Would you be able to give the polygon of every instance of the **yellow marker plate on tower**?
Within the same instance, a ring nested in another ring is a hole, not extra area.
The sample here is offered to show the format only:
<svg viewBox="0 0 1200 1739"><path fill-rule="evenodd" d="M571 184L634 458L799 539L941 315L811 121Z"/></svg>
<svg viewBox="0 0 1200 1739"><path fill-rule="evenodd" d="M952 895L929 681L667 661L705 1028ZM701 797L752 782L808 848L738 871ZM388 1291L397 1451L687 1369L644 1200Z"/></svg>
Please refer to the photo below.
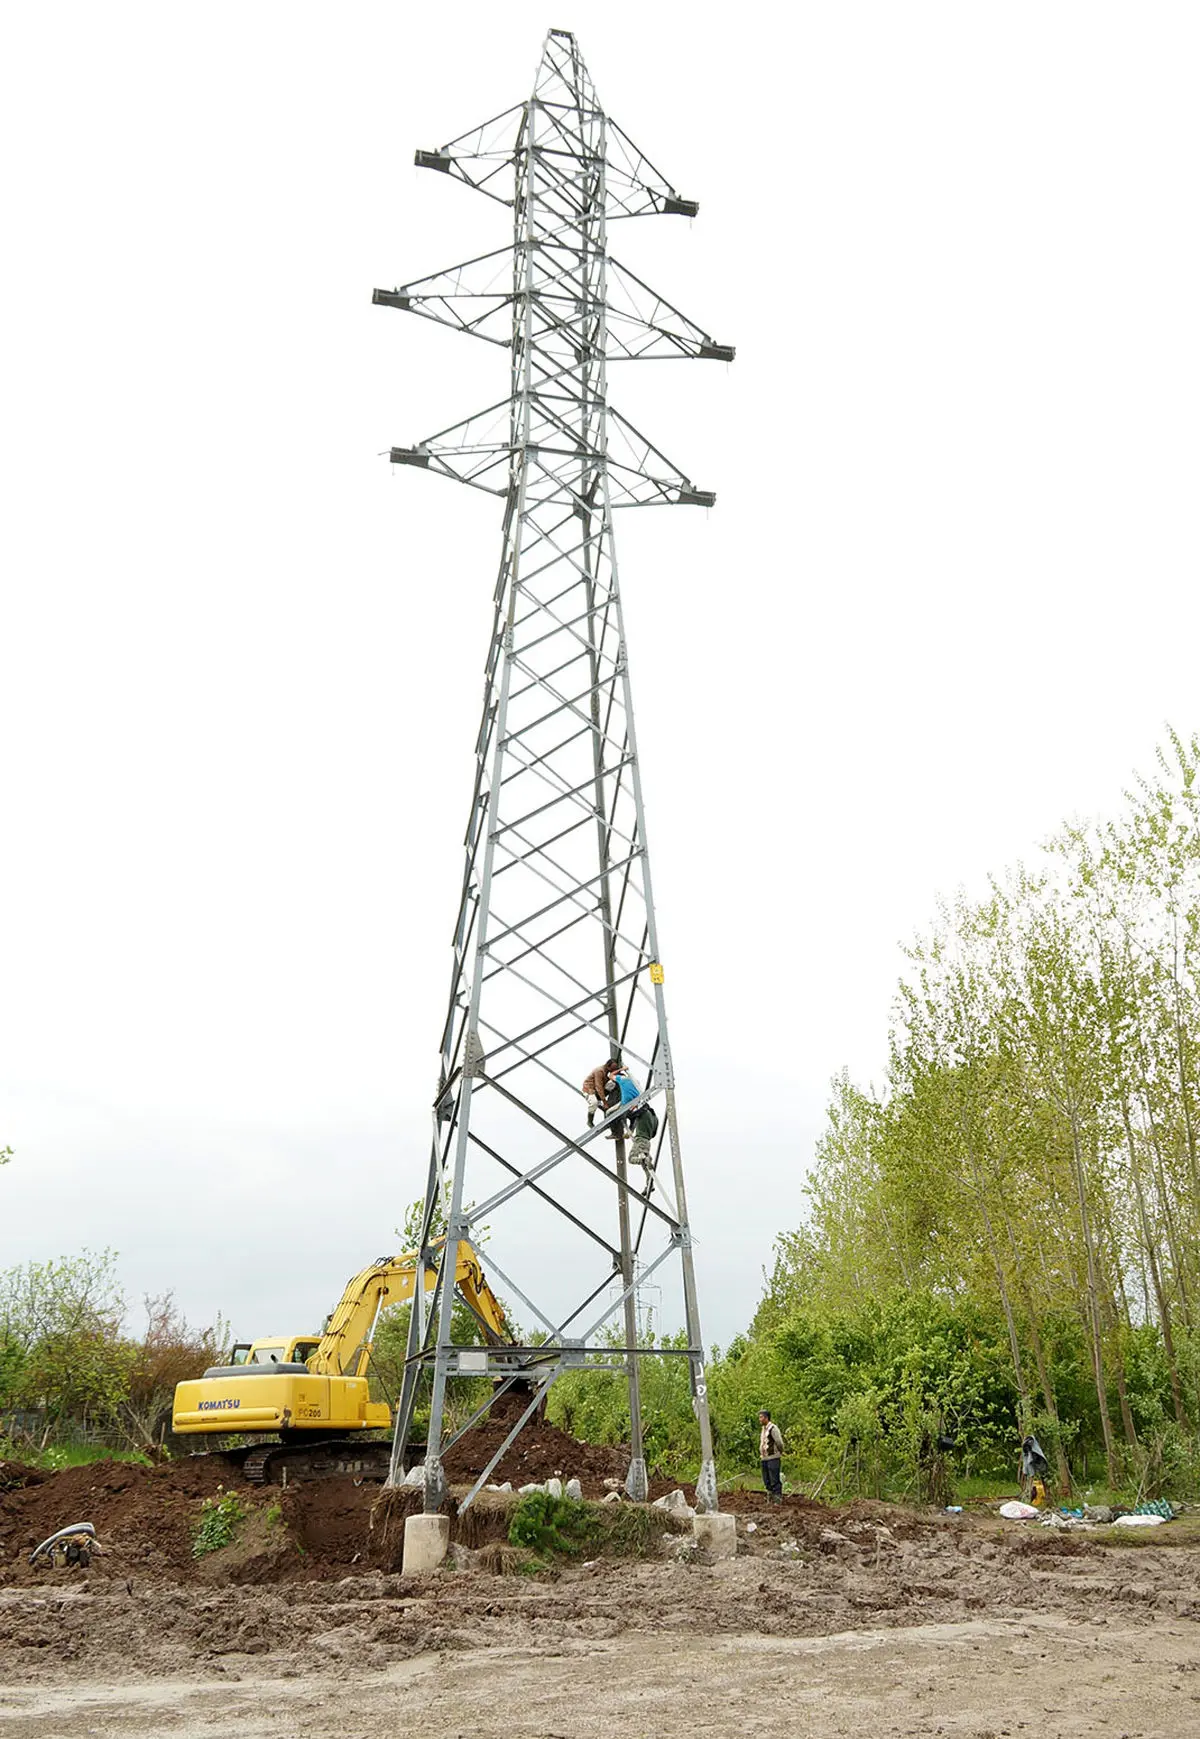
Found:
<svg viewBox="0 0 1200 1739"><path fill-rule="evenodd" d="M657 962L651 962L649 968L650 978L652 983L659 985L664 984L664 970L662 964Z"/></svg>

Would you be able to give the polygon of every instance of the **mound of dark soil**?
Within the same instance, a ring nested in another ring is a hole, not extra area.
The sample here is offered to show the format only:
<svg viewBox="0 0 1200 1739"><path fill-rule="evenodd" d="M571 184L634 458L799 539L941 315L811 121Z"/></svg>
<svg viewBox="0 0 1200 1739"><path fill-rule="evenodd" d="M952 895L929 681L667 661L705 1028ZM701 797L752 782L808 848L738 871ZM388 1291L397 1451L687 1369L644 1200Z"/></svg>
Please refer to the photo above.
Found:
<svg viewBox="0 0 1200 1739"><path fill-rule="evenodd" d="M6 1461L0 1460L0 1493L40 1483L50 1476L34 1467L11 1460Z"/></svg>
<svg viewBox="0 0 1200 1739"><path fill-rule="evenodd" d="M514 1487L555 1477L580 1479L586 1497L602 1497L606 1477L623 1480L628 1467L628 1449L584 1444L542 1419L535 1418L526 1425L490 1475L490 1483L512 1482ZM518 1420L527 1402L507 1394L495 1403L487 1417L450 1450L445 1459L446 1476L453 1482L472 1482L479 1476Z"/></svg>
<svg viewBox="0 0 1200 1739"><path fill-rule="evenodd" d="M7 1571L27 1560L29 1552L52 1533L74 1522L92 1521L104 1547L116 1551L121 1568L149 1565L180 1567L191 1562L192 1525L201 1499L214 1494L222 1483L233 1485L227 1465L199 1456L153 1467L107 1460L46 1475L38 1473L28 1483L0 1492L0 1560Z"/></svg>
<svg viewBox="0 0 1200 1739"><path fill-rule="evenodd" d="M399 1568L404 1517L420 1507L420 1496L410 1489L383 1494L380 1486L345 1476L292 1484L286 1488L249 1486L238 1468L218 1454L197 1454L152 1467L107 1461L48 1474L13 1463L0 1464L0 1580L26 1582L46 1574L27 1565L30 1551L42 1540L69 1523L91 1521L103 1548L93 1561L92 1580L166 1575L262 1583L345 1574L352 1566ZM541 1483L551 1477L580 1479L586 1497L602 1498L606 1483L625 1479L628 1450L584 1444L537 1417L524 1428L488 1476L491 1483ZM464 1436L446 1456L446 1477L457 1487L476 1481L524 1411L524 1397L504 1395L481 1425ZM197 1564L192 1553L194 1529L203 1501L223 1489L236 1490L250 1515L238 1545ZM506 1539L510 1500L486 1491L462 1518L452 1497L447 1505L455 1541L473 1549Z"/></svg>
<svg viewBox="0 0 1200 1739"><path fill-rule="evenodd" d="M364 1560L369 1548L371 1510L382 1488L373 1483L358 1483L350 1476L341 1476L293 1485L282 1493L274 1493L282 1508L283 1517L311 1572L321 1573L326 1567L349 1566Z"/></svg>

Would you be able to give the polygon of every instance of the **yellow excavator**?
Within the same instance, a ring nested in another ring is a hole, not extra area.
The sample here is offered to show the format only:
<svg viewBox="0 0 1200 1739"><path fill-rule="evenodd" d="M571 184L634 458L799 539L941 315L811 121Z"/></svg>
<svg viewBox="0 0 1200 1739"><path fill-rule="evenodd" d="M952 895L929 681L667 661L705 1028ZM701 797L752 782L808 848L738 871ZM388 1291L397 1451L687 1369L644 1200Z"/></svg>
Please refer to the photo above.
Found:
<svg viewBox="0 0 1200 1739"><path fill-rule="evenodd" d="M372 1335L381 1308L411 1301L422 1265L414 1253L372 1262L349 1282L322 1335L276 1337L237 1345L227 1365L210 1367L199 1377L176 1386L171 1426L174 1435L212 1434L252 1437L249 1443L222 1450L250 1483L264 1484L343 1473L370 1478L387 1477L391 1443L364 1434L387 1430L393 1421L389 1404L370 1400L368 1378ZM488 1285L474 1250L466 1243L457 1244L453 1284L490 1345L510 1345L512 1338L503 1308ZM424 1287L429 1292L437 1283L438 1267L424 1265ZM275 1434L279 1441L260 1441L263 1434ZM432 1249L444 1250L442 1239Z"/></svg>

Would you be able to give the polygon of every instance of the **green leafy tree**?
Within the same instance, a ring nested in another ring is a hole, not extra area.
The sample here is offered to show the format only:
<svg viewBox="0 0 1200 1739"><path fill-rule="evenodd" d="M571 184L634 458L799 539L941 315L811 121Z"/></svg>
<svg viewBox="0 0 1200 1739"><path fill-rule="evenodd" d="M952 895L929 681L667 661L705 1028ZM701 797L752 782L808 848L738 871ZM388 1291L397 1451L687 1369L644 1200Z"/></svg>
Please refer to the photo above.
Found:
<svg viewBox="0 0 1200 1739"><path fill-rule="evenodd" d="M1109 1481L1180 1466L1188 1443L1200 1484L1200 1447L1190 1435L1200 1416L1200 738L1169 733L1151 776L1138 780L1122 814L1101 823L1065 827L1036 867L998 879L986 899L941 908L929 934L913 944L897 997L887 1073L881 1089L869 1093L840 1076L809 1184L805 1222L779 1239L746 1354L791 1388L792 1434L843 1456L849 1420L861 1445L863 1407L879 1412L879 1452L895 1471L894 1445L923 1417L957 1418L964 1434L998 1452L1032 1427L1067 1480L1067 1460L1101 1451Z"/></svg>
<svg viewBox="0 0 1200 1739"><path fill-rule="evenodd" d="M53 1427L69 1421L105 1423L114 1419L127 1393L136 1350L122 1334L125 1302L116 1279L114 1252L84 1252L78 1256L24 1264L0 1275L0 1345L4 1346L9 1405L43 1412Z"/></svg>

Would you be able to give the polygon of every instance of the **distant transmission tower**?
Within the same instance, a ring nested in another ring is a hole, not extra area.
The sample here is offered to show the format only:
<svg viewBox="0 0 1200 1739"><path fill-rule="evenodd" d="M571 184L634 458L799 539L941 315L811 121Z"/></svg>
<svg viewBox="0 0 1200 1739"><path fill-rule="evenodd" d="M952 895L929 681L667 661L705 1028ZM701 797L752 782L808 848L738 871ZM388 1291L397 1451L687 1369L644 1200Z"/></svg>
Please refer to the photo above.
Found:
<svg viewBox="0 0 1200 1739"><path fill-rule="evenodd" d="M572 34L549 32L530 100L416 160L513 208L513 244L374 298L508 349L511 390L499 403L390 457L499 496L505 509L454 954L420 1246L437 1284L415 1290L392 1462L392 1483L402 1477L420 1378L432 1378L424 1507L439 1510L446 1491L443 1457L507 1390L519 1397L511 1433L468 1497L469 1503L564 1370L606 1368L627 1374L632 1448L626 1490L639 1500L647 1494L641 1411L636 1287L678 1262L689 1344L665 1355L686 1358L702 1447L697 1506L713 1511L717 1498L704 1362L612 522L617 507L714 503L608 404L609 363L660 358L734 358L607 253L611 221L656 213L695 216L697 203L681 198L601 108ZM518 1203L525 1256L520 1280L499 1265L507 1246L496 1228L485 1266L525 1319L531 1343L507 1347L481 1331L474 1347L452 1341L455 1261L442 1259ZM580 1082L609 1057L619 1057L660 1117L646 1166L633 1164L609 1114L587 1128ZM456 1433L448 1428L448 1379L491 1376L490 1398ZM551 1303L551 1278L571 1296Z"/></svg>

